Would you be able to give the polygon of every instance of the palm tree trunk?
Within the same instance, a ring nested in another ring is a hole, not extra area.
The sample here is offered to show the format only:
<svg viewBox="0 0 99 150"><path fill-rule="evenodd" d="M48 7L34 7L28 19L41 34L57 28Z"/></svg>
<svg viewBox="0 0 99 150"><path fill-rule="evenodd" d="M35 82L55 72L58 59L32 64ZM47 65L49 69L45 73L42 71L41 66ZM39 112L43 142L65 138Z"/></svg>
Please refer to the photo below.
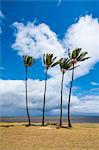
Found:
<svg viewBox="0 0 99 150"><path fill-rule="evenodd" d="M72 127L70 120L70 105L71 95L73 82L74 76L74 63L73 65L72 76L72 80L71 81L69 93L68 106L68 127Z"/></svg>
<svg viewBox="0 0 99 150"><path fill-rule="evenodd" d="M26 82L25 86L26 94L26 108L28 119L28 121L29 125L28 123L29 127L31 125L30 120L29 112L28 108L28 104L27 91L27 79L28 69L26 65Z"/></svg>
<svg viewBox="0 0 99 150"><path fill-rule="evenodd" d="M43 111L42 124L42 126L44 126L45 118L45 104L46 92L47 80L47 68L46 70L45 83L44 96Z"/></svg>
<svg viewBox="0 0 99 150"><path fill-rule="evenodd" d="M62 104L63 92L63 83L64 77L64 73L62 73L62 77L61 86L61 98L60 111L60 126L62 126Z"/></svg>

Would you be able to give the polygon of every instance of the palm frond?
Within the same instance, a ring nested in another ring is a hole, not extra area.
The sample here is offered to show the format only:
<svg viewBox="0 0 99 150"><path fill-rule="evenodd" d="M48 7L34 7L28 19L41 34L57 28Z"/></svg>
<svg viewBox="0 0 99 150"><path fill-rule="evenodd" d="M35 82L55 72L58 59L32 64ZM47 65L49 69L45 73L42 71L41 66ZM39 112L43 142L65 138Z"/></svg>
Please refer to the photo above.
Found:
<svg viewBox="0 0 99 150"><path fill-rule="evenodd" d="M48 54L47 59L47 65L50 66L52 62L52 60L53 54Z"/></svg>
<svg viewBox="0 0 99 150"><path fill-rule="evenodd" d="M53 67L59 64L59 61L57 61L50 66L51 67Z"/></svg>
<svg viewBox="0 0 99 150"><path fill-rule="evenodd" d="M80 60L84 59L84 57L89 53L85 52L82 52L77 59L77 61L82 61Z"/></svg>
<svg viewBox="0 0 99 150"><path fill-rule="evenodd" d="M70 52L70 49L68 49L68 56L71 60L72 56Z"/></svg>
<svg viewBox="0 0 99 150"><path fill-rule="evenodd" d="M81 48L75 48L77 49L73 50L72 55L72 59L76 59L79 55L81 51Z"/></svg>
<svg viewBox="0 0 99 150"><path fill-rule="evenodd" d="M81 48L77 48L76 51L76 59L80 54L82 49Z"/></svg>
<svg viewBox="0 0 99 150"><path fill-rule="evenodd" d="M61 71L65 73L66 70L70 69L72 65L68 58L62 58L59 64L60 66Z"/></svg>
<svg viewBox="0 0 99 150"><path fill-rule="evenodd" d="M29 66L32 66L35 62L36 61L33 57L29 63Z"/></svg>
<svg viewBox="0 0 99 150"><path fill-rule="evenodd" d="M43 55L43 60L45 65L47 69L50 67L52 67L58 64L59 62L58 61L54 63L54 62L57 57L54 57L53 54L48 53Z"/></svg>
<svg viewBox="0 0 99 150"><path fill-rule="evenodd" d="M83 61L88 59L92 57L87 57L82 59L79 61Z"/></svg>
<svg viewBox="0 0 99 150"><path fill-rule="evenodd" d="M43 56L43 61L45 65L45 53Z"/></svg>
<svg viewBox="0 0 99 150"><path fill-rule="evenodd" d="M73 50L72 55L72 59L75 59L76 57L76 50L77 49Z"/></svg>
<svg viewBox="0 0 99 150"><path fill-rule="evenodd" d="M54 60L58 57L53 57L55 58L52 58L53 63L54 61Z"/></svg>
<svg viewBox="0 0 99 150"><path fill-rule="evenodd" d="M73 67L68 70L70 70L74 69L80 66L80 65Z"/></svg>

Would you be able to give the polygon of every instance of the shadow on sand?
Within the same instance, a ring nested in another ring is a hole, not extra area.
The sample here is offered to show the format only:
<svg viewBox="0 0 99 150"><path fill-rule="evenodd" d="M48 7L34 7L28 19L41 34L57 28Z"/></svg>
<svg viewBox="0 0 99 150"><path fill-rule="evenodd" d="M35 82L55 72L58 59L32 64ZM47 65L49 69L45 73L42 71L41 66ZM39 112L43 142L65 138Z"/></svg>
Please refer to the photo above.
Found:
<svg viewBox="0 0 99 150"><path fill-rule="evenodd" d="M8 128L9 127L13 127L15 125L0 125L0 127L4 127Z"/></svg>
<svg viewBox="0 0 99 150"><path fill-rule="evenodd" d="M21 126L30 127L36 126L34 127L38 126L36 127L42 127L42 128L45 127L49 127L59 129L64 128L69 129L69 127L65 126L67 125L59 126L59 123L45 123L45 125L43 127L42 124L40 123L31 123L31 126L29 126L29 125L24 123L24 125L22 122ZM16 125L8 124L10 125L6 124L8 125L1 124L3 125L0 125L0 127L6 127L4 128L13 127Z"/></svg>

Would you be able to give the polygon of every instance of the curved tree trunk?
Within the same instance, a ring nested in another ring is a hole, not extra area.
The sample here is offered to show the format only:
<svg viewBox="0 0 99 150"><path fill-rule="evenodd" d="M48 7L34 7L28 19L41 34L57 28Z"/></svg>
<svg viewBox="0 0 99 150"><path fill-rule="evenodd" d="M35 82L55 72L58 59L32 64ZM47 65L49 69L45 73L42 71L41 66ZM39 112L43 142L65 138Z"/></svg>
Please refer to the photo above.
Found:
<svg viewBox="0 0 99 150"><path fill-rule="evenodd" d="M26 94L26 108L28 119L28 125L30 126L31 125L30 120L29 112L28 108L28 104L27 91L27 79L28 69L27 71L28 68L26 66L26 82L25 86Z"/></svg>
<svg viewBox="0 0 99 150"><path fill-rule="evenodd" d="M61 86L61 98L60 111L60 126L62 126L62 104L63 92L63 83L64 77L64 73L62 73L62 77Z"/></svg>
<svg viewBox="0 0 99 150"><path fill-rule="evenodd" d="M46 70L45 83L44 96L43 111L42 122L42 126L44 126L45 118L45 104L46 92L47 80L47 68Z"/></svg>
<svg viewBox="0 0 99 150"><path fill-rule="evenodd" d="M68 127L72 127L70 120L70 105L71 95L73 82L74 76L74 66L73 64L72 76L72 80L71 81L69 93L68 106Z"/></svg>

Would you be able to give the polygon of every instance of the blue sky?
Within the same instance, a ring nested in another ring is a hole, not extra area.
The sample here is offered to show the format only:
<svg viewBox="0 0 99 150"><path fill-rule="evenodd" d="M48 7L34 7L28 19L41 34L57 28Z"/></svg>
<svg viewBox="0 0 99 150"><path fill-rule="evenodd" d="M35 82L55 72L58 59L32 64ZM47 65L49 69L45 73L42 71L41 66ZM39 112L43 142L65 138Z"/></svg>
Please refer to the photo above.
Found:
<svg viewBox="0 0 99 150"><path fill-rule="evenodd" d="M87 15L88 16L92 15L91 19L94 19L99 17L99 6L98 8L99 2L97 1L86 1L88 2L82 1L61 1L60 5L58 6L57 7L58 1L24 1L12 1L6 2L8 1L2 1L1 4L1 11L4 15L4 18L1 19L1 25L2 33L0 34L1 42L1 61L0 65L1 67L0 72L1 80L4 81L4 80L8 82L18 80L22 80L21 81L25 79L25 68L22 59L18 53L18 52L17 48L12 48L12 46L17 38L15 35L15 32L18 31L17 27L14 27L13 24L15 22L24 24L26 27L28 22L32 22L36 19L36 25L38 25L42 23L49 26L50 27L50 31L52 31L57 34L57 36L59 40L63 40L66 34L68 29L70 28L72 24L77 24L75 23L79 22L80 18ZM83 101L83 97L88 96L94 96L99 98L99 65L99 60L95 61L96 57L92 63L92 64L93 65L88 68L88 72L86 71L80 75L75 79L74 84L73 95L75 96L79 96L76 98L81 98ZM41 57L39 58L38 58L34 66L30 68L29 69L29 78L35 80L33 81L37 80L44 81L45 75L44 71L44 67L42 63ZM2 110L1 115L7 115L9 111L9 115L17 115L15 112L11 111L14 108L10 108L12 109L7 111ZM23 109L23 105L19 106L15 105L14 107L19 110L19 108L22 107L22 111ZM93 110L92 112L88 112L88 114L99 114L99 112L95 112ZM38 115L38 111L39 107L35 108L35 115ZM49 111L49 115L55 114L54 113L54 107L50 113ZM49 73L49 79L52 78L53 80L53 75ZM18 115L23 115L26 113L23 111ZM64 85L66 89L70 85L69 84L65 85ZM87 114L86 112L82 111L82 114ZM31 112L33 111L31 106L30 105ZM7 93L5 91L5 95L9 92L7 90ZM13 94L13 92L9 94ZM13 95L12 98L13 100ZM77 113L76 111L75 114Z"/></svg>

